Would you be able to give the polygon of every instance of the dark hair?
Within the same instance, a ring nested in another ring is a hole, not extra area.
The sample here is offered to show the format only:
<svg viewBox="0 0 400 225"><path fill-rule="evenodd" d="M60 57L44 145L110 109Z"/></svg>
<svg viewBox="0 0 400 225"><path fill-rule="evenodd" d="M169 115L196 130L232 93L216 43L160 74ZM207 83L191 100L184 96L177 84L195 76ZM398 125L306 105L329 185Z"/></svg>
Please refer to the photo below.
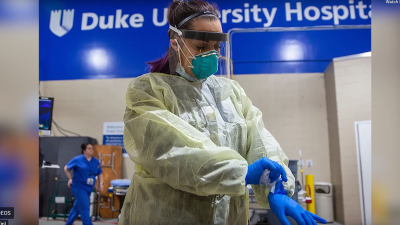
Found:
<svg viewBox="0 0 400 225"><path fill-rule="evenodd" d="M83 143L81 146L81 153L83 154L86 149L88 145L93 145L90 143Z"/></svg>
<svg viewBox="0 0 400 225"><path fill-rule="evenodd" d="M189 1L175 1L170 4L168 11L168 21L171 26L177 26L181 21L190 16L194 14L199 12L210 11L214 13L215 15L219 15L218 8L215 4L211 4L206 1L202 0L193 0ZM164 55L164 56L154 61L148 63L150 67L150 72L157 72L161 73L170 74L169 55L168 49ZM211 14L205 14L192 19L183 24L179 29L191 29L194 20L201 19L215 20L217 18ZM173 31L169 30L168 35L171 39L176 35Z"/></svg>

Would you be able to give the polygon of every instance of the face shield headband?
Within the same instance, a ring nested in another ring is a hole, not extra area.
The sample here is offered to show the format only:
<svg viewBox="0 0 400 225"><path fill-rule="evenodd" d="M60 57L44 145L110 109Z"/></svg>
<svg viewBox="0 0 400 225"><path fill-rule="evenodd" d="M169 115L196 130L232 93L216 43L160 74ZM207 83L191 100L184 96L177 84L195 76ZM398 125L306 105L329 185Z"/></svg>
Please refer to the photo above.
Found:
<svg viewBox="0 0 400 225"><path fill-rule="evenodd" d="M205 12L200 12L193 14L190 16L181 21L177 26L172 26L171 24L169 28L180 36L180 38L185 38L199 40L209 42L207 41L212 41L225 42L229 40L229 35L226 33L211 32L180 29L185 23L194 18L204 15L209 14L214 16L218 19L217 15L210 11L203 11Z"/></svg>
<svg viewBox="0 0 400 225"><path fill-rule="evenodd" d="M199 40L207 42L211 41L224 42L225 42L229 40L229 36L227 33L209 32L204 31L186 30L185 29L179 30L171 25L170 28L170 29L178 34L181 38L185 38L190 39Z"/></svg>

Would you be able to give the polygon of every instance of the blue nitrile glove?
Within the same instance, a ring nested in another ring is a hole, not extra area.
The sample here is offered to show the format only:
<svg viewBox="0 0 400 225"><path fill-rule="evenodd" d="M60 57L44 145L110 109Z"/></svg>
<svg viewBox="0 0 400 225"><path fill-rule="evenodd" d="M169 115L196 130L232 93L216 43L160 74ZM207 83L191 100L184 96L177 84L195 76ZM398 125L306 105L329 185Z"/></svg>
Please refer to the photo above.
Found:
<svg viewBox="0 0 400 225"><path fill-rule="evenodd" d="M245 180L247 186L247 184L259 185L260 183L260 178L263 173L266 169L270 170L269 176L270 182L274 182L275 181L282 175L282 179L286 182L287 182L287 178L286 173L282 166L276 162L271 160L266 157L263 157L252 164L248 166L248 169Z"/></svg>
<svg viewBox="0 0 400 225"><path fill-rule="evenodd" d="M271 209L277 217L282 225L290 225L290 223L285 216L290 216L296 221L298 225L317 225L316 220L321 223L326 224L326 220L316 215L305 210L296 202L292 199L286 195L286 192L283 187L282 181L280 179L276 184L274 193L269 192L268 198Z"/></svg>

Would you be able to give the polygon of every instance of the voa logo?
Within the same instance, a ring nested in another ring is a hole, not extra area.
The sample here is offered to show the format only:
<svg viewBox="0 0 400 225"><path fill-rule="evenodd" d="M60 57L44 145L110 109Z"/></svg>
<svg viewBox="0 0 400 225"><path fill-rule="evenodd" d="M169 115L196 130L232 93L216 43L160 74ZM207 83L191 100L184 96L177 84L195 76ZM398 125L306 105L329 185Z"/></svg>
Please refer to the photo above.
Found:
<svg viewBox="0 0 400 225"><path fill-rule="evenodd" d="M60 10L55 10L51 11L50 24L50 29L53 33L59 37L63 36L71 30L73 26L74 16L74 9L70 10L63 10L62 14ZM62 18L62 24L61 21L61 16Z"/></svg>
<svg viewBox="0 0 400 225"><path fill-rule="evenodd" d="M95 13L83 13L82 16L81 31L92 30L98 27L101 29L112 29L127 28L131 27L135 28L139 28L143 26L144 18L142 14L138 13L132 14L123 14L121 9L117 9L115 15L103 16L99 16ZM57 10L51 11L50 25L50 29L53 33L59 37L63 36L71 30L73 26L74 16L74 9L69 10L64 10L61 14L61 10ZM161 25L165 25L166 21L165 17ZM155 11L155 15L157 15L157 11ZM156 24L156 26L162 26L157 24ZM60 21L62 16L62 22ZM166 12L163 13L166 15Z"/></svg>

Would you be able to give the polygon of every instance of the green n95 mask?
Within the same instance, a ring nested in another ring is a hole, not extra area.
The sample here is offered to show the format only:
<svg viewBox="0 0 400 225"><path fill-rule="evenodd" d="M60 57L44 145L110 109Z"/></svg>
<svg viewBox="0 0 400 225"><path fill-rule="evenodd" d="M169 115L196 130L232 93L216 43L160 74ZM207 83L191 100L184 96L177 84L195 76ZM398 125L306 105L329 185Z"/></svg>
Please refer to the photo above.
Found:
<svg viewBox="0 0 400 225"><path fill-rule="evenodd" d="M199 80L203 80L216 73L218 69L218 61L219 55L217 51L213 50L198 54L198 55L194 56L186 45L182 39L182 41L188 50L191 56L187 57L180 46L177 40L175 38L178 48L178 56L180 56L179 51L181 51L184 56L189 63L189 67L190 67L192 71L194 76ZM176 72L183 77L191 81L197 81L188 74L187 74L181 64L181 60L179 57L179 64L177 67ZM188 59L191 58L191 61Z"/></svg>
<svg viewBox="0 0 400 225"><path fill-rule="evenodd" d="M212 75L216 73L218 69L218 61L219 55L217 51L213 50L210 50L212 51L205 52L195 56L196 59L192 59L191 63L193 66L192 70L193 74L196 78L200 80L205 79Z"/></svg>

